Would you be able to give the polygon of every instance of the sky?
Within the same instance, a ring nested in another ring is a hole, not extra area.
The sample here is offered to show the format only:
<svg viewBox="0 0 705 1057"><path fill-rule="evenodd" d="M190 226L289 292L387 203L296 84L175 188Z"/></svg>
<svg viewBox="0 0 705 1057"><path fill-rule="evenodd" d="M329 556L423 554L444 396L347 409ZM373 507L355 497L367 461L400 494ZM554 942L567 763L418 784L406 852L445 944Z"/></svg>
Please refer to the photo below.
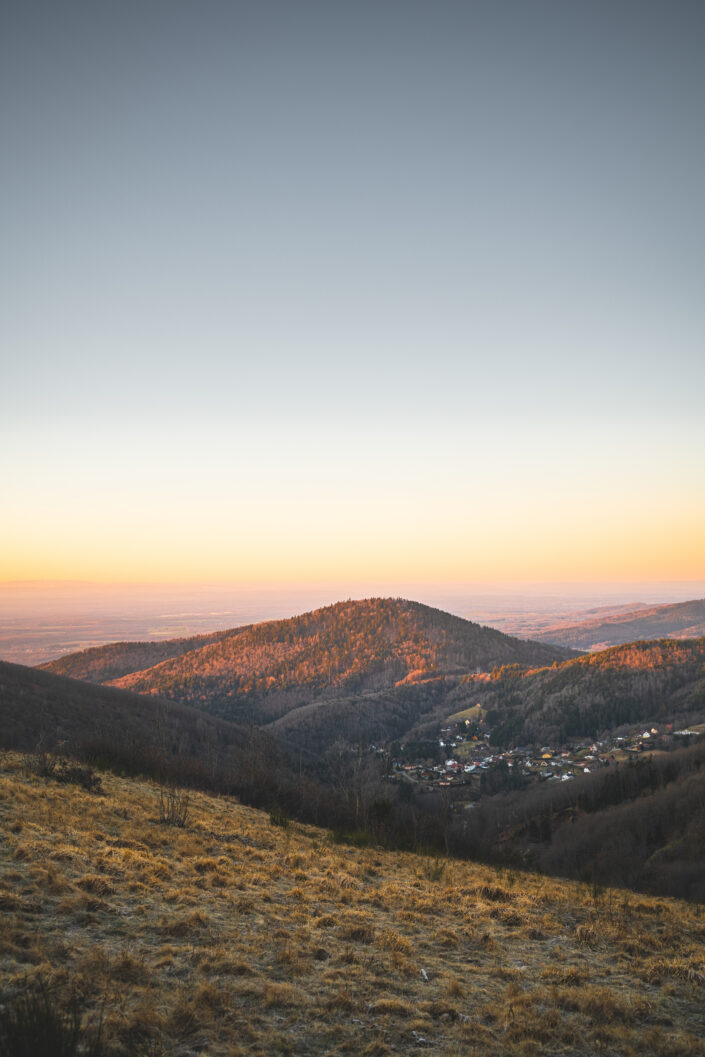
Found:
<svg viewBox="0 0 705 1057"><path fill-rule="evenodd" d="M124 582L476 582L703 581L705 574L705 7L701 2L372 0L38 2L6 0L0 12L0 285L0 581L43 579Z"/></svg>

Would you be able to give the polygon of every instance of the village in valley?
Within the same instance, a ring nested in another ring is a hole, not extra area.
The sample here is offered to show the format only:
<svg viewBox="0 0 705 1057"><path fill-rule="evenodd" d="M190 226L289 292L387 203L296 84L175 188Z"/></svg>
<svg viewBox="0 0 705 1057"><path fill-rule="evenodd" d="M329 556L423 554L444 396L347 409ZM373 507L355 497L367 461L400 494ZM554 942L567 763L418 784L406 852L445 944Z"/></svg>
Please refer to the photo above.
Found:
<svg viewBox="0 0 705 1057"><path fill-rule="evenodd" d="M566 782L607 767L684 747L694 739L705 735L705 725L676 730L671 722L657 726L644 725L600 740L582 739L558 747L550 745L522 745L502 750L492 743L492 731L484 726L478 715L479 722L471 718L460 719L442 728L437 741L392 745L388 759L388 780L397 783L411 783L420 793L453 789L455 806L469 808L483 796L524 787L534 782Z"/></svg>

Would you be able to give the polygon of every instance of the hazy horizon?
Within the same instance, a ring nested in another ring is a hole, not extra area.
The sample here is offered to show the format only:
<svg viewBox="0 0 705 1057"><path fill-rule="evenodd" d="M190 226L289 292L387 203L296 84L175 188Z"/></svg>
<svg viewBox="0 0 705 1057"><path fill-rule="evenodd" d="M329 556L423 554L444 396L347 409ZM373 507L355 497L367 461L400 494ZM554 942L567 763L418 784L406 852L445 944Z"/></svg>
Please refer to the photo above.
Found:
<svg viewBox="0 0 705 1057"><path fill-rule="evenodd" d="M705 579L690 579L536 580L524 579L502 580L431 580L427 579L391 580L279 580L275 582L248 580L109 580L66 578L26 578L0 581L0 591L64 590L69 589L93 591L105 588L125 593L145 589L160 591L182 590L198 592L240 590L253 590L276 593L298 590L335 589L344 591L359 590L367 594L378 589L398 594L399 589L415 588L461 592L474 590L491 594L544 593L570 594L579 593L613 594L632 593L635 598L648 594L705 590Z"/></svg>
<svg viewBox="0 0 705 1057"><path fill-rule="evenodd" d="M624 607L686 601L705 597L705 582L620 584L464 584L396 583L261 585L246 584L113 584L35 581L28 583L0 583L0 658L32 666L87 647L128 640L156 640L196 635L262 621L287 618L350 598L402 596L521 637L530 637L548 620L582 619L590 612Z"/></svg>

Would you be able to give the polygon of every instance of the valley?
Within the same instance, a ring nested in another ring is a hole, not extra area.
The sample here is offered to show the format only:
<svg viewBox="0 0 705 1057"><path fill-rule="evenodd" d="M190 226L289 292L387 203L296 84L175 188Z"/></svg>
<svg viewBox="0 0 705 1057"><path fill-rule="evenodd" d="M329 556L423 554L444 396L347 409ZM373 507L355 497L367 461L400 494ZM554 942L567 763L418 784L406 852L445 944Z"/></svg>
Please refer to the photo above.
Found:
<svg viewBox="0 0 705 1057"><path fill-rule="evenodd" d="M646 641L586 654L521 640L400 598L346 602L297 618L157 643L127 642L92 648L35 669L0 661L0 905L5 915L0 1014L18 1002L35 1003L33 1017L49 1016L54 1002L74 1011L87 1048L100 1030L100 1053L108 1057L365 1053L382 1057L420 1047L450 1057L464 1051L506 1055L604 1051L629 1057L703 1054L701 906L705 901L705 639Z"/></svg>
<svg viewBox="0 0 705 1057"><path fill-rule="evenodd" d="M135 774L168 777L182 785L238 795L246 803L331 829L352 842L434 849L444 854L504 862L699 900L705 897L705 848L692 812L703 777L696 768L705 714L705 640L659 639L586 654L517 639L402 598L344 602L294 618L157 643L116 643L69 655L35 669L4 666L4 745L25 750L65 743L69 753ZM584 843L584 827L600 832L616 809L623 811L622 839L608 857L595 848L578 854L572 836ZM647 820L653 811L663 820L655 827Z"/></svg>

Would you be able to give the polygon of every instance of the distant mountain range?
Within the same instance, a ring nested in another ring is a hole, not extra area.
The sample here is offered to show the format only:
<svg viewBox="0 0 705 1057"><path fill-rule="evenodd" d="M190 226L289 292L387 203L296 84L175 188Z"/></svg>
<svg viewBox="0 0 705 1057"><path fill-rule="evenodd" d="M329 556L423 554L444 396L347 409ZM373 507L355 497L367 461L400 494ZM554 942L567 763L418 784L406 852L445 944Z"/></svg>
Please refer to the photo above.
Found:
<svg viewBox="0 0 705 1057"><path fill-rule="evenodd" d="M574 655L570 649L515 638L421 604L400 599L369 599L343 602L289 619L255 624L207 636L156 643L124 643L95 648L69 655L42 666L47 671L177 700L232 720L268 724L320 702L403 689L400 697L414 701L413 687L446 678L459 678L471 672L488 671L498 665L544 666ZM421 696L417 692L418 707L426 708Z"/></svg>
<svg viewBox="0 0 705 1057"><path fill-rule="evenodd" d="M696 638L705 636L705 599L654 606L640 605L576 622L557 622L534 633L535 640L571 647L577 650L598 650L639 640L663 638Z"/></svg>

